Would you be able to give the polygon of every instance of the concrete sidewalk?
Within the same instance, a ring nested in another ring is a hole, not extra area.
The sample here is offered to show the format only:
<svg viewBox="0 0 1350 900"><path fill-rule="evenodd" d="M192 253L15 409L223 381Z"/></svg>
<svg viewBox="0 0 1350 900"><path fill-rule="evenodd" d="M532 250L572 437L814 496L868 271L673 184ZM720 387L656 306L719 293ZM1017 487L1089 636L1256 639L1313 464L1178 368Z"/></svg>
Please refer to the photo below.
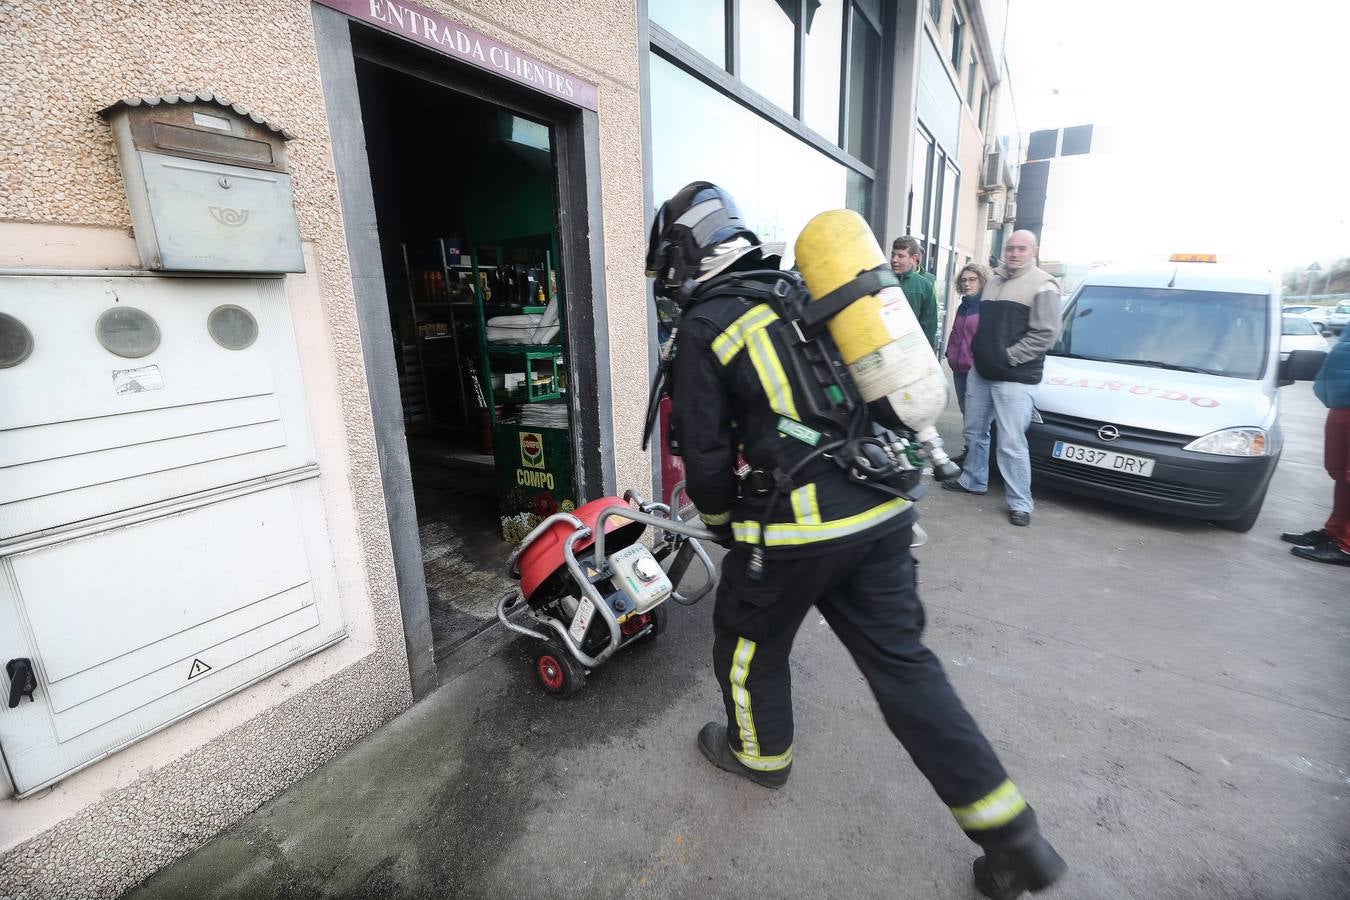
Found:
<svg viewBox="0 0 1350 900"><path fill-rule="evenodd" d="M1248 536L1046 493L1030 530L1008 526L997 488L982 499L935 492L922 503L931 543L919 553L931 644L1074 871L1063 886L1044 896L1072 898L1333 898L1350 892L1350 571L1298 561L1274 537L1277 530L1314 528L1326 516L1330 483L1316 468L1321 418L1305 384L1286 390L1288 447L1261 522ZM816 613L807 617L794 652L796 759L790 785L774 793L710 768L693 745L698 727L722 711L709 660L711 602L674 610L666 636L612 659L568 702L548 699L536 688L522 642L488 659L130 895L134 897L693 897L697 896L971 898L969 866L976 853L890 735L852 661Z"/></svg>

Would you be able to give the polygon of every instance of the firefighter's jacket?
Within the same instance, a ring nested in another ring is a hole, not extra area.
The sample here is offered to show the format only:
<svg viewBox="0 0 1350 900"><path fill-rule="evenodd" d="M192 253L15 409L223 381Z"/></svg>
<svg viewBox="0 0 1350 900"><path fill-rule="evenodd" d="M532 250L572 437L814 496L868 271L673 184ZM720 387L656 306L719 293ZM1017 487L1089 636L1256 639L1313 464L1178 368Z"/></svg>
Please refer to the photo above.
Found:
<svg viewBox="0 0 1350 900"><path fill-rule="evenodd" d="M822 442L831 440L824 423L805 421L798 403L805 391L825 391L818 383L795 383L783 354L794 351L792 326L779 319L770 305L735 296L719 296L695 304L682 315L677 336L673 378L673 430L686 466L687 489L705 524L716 529L729 527L739 550L761 543L767 558L816 555L910 525L915 517L911 502L853 481L831 458L808 461L765 517L770 495L736 476L739 453L754 470L786 472Z"/></svg>

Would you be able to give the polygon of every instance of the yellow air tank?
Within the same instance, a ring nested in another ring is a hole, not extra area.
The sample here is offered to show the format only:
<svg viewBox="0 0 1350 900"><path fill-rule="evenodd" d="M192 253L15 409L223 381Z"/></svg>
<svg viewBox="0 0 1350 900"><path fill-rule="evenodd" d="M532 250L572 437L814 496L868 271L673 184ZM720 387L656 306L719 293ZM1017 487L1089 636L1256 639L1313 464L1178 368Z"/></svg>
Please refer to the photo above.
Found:
<svg viewBox="0 0 1350 900"><path fill-rule="evenodd" d="M864 401L886 400L900 420L913 429L938 478L944 480L960 473L947 457L935 425L947 402L947 383L931 347L899 286L891 286L853 302L829 320L828 329ZM868 225L858 213L850 210L833 210L817 214L803 229L795 244L795 260L813 300L818 300L856 278L859 274L889 263Z"/></svg>

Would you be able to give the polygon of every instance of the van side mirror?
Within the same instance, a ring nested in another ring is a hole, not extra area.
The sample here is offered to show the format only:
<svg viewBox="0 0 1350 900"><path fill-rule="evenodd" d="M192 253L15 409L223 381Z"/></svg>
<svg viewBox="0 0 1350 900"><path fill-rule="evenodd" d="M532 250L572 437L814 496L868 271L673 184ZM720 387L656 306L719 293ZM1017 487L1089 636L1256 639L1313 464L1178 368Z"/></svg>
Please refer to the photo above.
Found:
<svg viewBox="0 0 1350 900"><path fill-rule="evenodd" d="M1286 386L1291 385L1298 381L1309 381L1314 379L1320 370L1327 355L1326 351L1318 350L1293 350L1289 357L1280 362L1278 377L1278 386Z"/></svg>

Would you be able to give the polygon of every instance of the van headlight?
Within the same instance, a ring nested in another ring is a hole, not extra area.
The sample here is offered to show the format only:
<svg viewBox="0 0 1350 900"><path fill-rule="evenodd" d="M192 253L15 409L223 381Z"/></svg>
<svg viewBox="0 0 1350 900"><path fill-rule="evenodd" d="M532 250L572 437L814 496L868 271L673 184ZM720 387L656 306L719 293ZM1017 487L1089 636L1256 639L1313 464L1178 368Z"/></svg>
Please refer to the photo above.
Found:
<svg viewBox="0 0 1350 900"><path fill-rule="evenodd" d="M1039 412L1033 404L1030 420L1032 423L1043 424L1043 420Z"/></svg>
<svg viewBox="0 0 1350 900"><path fill-rule="evenodd" d="M1257 457L1270 455L1274 448L1265 429L1253 427L1241 427L1220 430L1201 437L1182 448L1191 451L1219 455L1243 457Z"/></svg>

